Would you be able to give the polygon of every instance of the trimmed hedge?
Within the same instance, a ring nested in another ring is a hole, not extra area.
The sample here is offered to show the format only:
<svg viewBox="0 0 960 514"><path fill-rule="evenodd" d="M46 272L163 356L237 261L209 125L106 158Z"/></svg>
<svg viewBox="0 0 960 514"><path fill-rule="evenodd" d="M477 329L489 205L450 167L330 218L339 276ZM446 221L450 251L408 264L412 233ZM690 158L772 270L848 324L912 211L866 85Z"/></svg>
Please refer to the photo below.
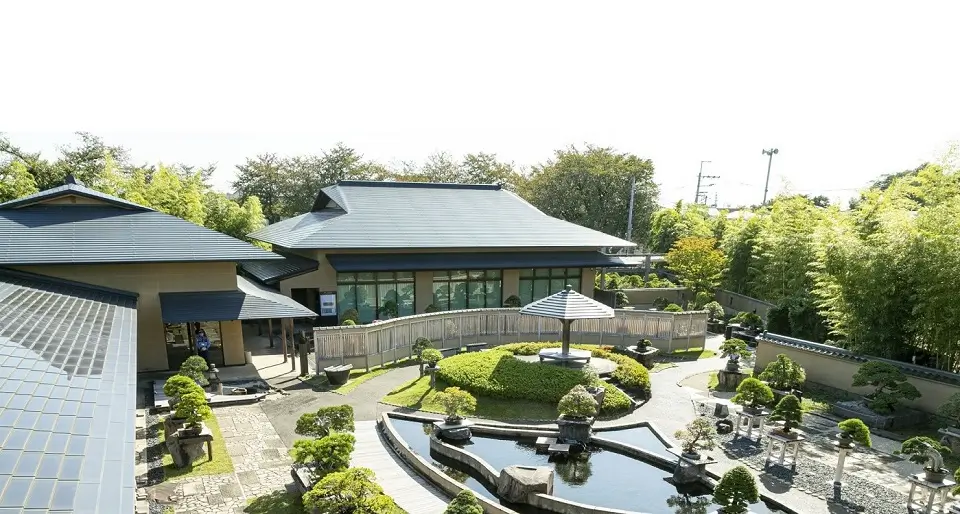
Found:
<svg viewBox="0 0 960 514"><path fill-rule="evenodd" d="M644 366L632 358L614 352L614 347L608 346L573 344L571 348L586 350L590 350L593 357L608 359L619 365L612 375L623 387L642 390L649 395L651 390L649 372ZM525 343L515 343L498 346L495 350L506 351L518 355L537 355L541 349L558 347L561 343L557 342L548 343L529 342Z"/></svg>
<svg viewBox="0 0 960 514"><path fill-rule="evenodd" d="M491 351L463 353L443 359L440 363L440 369L437 373L437 378L450 385L460 387L480 396L510 399L522 399L552 403L556 403L576 385L588 385L589 379L582 371L554 366L547 366L515 359L511 352L496 349ZM605 413L626 410L630 407L630 399L616 388L603 383L606 391L603 407Z"/></svg>

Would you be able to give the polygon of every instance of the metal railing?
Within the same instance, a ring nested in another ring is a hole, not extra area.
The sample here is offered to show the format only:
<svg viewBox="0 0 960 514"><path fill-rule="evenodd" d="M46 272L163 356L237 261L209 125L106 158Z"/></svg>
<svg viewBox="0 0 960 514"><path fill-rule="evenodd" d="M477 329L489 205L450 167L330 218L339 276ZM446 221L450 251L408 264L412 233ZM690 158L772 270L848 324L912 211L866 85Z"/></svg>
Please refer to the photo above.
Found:
<svg viewBox="0 0 960 514"><path fill-rule="evenodd" d="M477 342L497 344L532 341L556 341L560 339L561 325L559 320L518 314L520 309L498 308L438 312L402 317L365 325L321 327L314 327L317 370L321 369L321 361L367 356L387 353L412 355L412 343L422 337L429 339L441 348L458 347ZM658 311L640 311L617 309L615 318L578 320L572 325L571 342L626 346L635 343L637 339L649 339L663 351L673 351L675 342L689 344L706 336L707 313L703 311L673 313Z"/></svg>

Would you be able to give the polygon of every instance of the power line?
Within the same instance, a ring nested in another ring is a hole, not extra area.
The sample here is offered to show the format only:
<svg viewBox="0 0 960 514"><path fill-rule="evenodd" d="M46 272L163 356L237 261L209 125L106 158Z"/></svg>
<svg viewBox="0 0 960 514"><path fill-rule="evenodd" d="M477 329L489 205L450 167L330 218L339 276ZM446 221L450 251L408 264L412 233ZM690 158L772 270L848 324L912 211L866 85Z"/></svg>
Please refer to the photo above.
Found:
<svg viewBox="0 0 960 514"><path fill-rule="evenodd" d="M707 204L707 192L701 190L716 185L715 183L706 184L702 185L702 179L716 179L720 178L719 176L703 175L703 164L712 162L704 159L700 163L700 168L698 174L697 184L695 198L695 204L701 203L701 196L703 199L703 203Z"/></svg>

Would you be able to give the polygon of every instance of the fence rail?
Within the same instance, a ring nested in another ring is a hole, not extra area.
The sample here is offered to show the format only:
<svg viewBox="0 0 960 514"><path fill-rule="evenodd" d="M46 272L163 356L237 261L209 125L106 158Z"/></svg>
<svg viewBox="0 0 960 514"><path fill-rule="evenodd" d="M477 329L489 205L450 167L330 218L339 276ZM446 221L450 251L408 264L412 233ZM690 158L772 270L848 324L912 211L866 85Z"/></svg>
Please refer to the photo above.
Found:
<svg viewBox="0 0 960 514"><path fill-rule="evenodd" d="M560 320L522 315L518 309L499 308L439 312L403 317L366 325L323 327L314 328L317 370L321 369L321 362L349 358L382 355L391 352L395 358L412 355L412 343L423 336L443 348L458 346L476 342L485 342L495 344L528 341L554 341L560 339L561 325ZM662 351L672 351L675 344L701 343L706 334L707 313L703 311L674 313L617 309L615 318L581 320L574 322L571 332L571 342L617 345L629 345L642 338L649 339Z"/></svg>

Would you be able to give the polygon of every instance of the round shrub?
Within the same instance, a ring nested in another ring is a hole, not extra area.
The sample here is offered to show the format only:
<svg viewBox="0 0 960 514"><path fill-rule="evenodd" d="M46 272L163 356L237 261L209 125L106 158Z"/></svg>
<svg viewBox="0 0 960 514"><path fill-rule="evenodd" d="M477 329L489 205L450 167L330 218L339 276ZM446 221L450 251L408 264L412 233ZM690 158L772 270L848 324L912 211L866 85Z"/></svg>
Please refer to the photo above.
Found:
<svg viewBox="0 0 960 514"><path fill-rule="evenodd" d="M201 386L205 386L209 384L206 376L209 366L204 358L198 355L188 357L182 364L179 373L192 379Z"/></svg>
<svg viewBox="0 0 960 514"><path fill-rule="evenodd" d="M354 320L350 319L345 319L342 323L341 325L344 326L355 326L356 324L356 322Z"/></svg>
<svg viewBox="0 0 960 514"><path fill-rule="evenodd" d="M444 514L483 514L483 509L472 491L468 489L463 489L457 494L444 512Z"/></svg>
<svg viewBox="0 0 960 514"><path fill-rule="evenodd" d="M592 395L581 385L576 385L565 395L560 400L558 404L558 410L560 414L566 417L581 418L591 417L596 415L598 406L596 401Z"/></svg>
<svg viewBox="0 0 960 514"><path fill-rule="evenodd" d="M359 314L357 310L352 308L346 310L341 316L341 325L347 320L351 320L356 324L359 320Z"/></svg>
<svg viewBox="0 0 960 514"><path fill-rule="evenodd" d="M420 354L421 360L427 363L431 366L436 366L437 364L443 357L442 353L438 350L433 348L425 348Z"/></svg>
<svg viewBox="0 0 960 514"><path fill-rule="evenodd" d="M476 399L468 392L463 390L458 387L449 387L440 392L435 395L435 401L444 407L447 422L460 420L464 416L471 414L476 410L477 404Z"/></svg>
<svg viewBox="0 0 960 514"><path fill-rule="evenodd" d="M707 311L709 319L714 320L721 320L724 315L724 311L722 307L719 302L715 301L711 301L703 306L703 310Z"/></svg>
<svg viewBox="0 0 960 514"><path fill-rule="evenodd" d="M665 312L683 312L683 308L680 306L674 303L670 303L662 310Z"/></svg>
<svg viewBox="0 0 960 514"><path fill-rule="evenodd" d="M760 498L755 478L745 466L740 465L730 470L724 474L714 490L714 502L723 507L723 514L743 514L748 512L749 505L758 502Z"/></svg>
<svg viewBox="0 0 960 514"><path fill-rule="evenodd" d="M671 303L666 298L662 297L656 297L653 302L653 306L658 310L663 311Z"/></svg>

